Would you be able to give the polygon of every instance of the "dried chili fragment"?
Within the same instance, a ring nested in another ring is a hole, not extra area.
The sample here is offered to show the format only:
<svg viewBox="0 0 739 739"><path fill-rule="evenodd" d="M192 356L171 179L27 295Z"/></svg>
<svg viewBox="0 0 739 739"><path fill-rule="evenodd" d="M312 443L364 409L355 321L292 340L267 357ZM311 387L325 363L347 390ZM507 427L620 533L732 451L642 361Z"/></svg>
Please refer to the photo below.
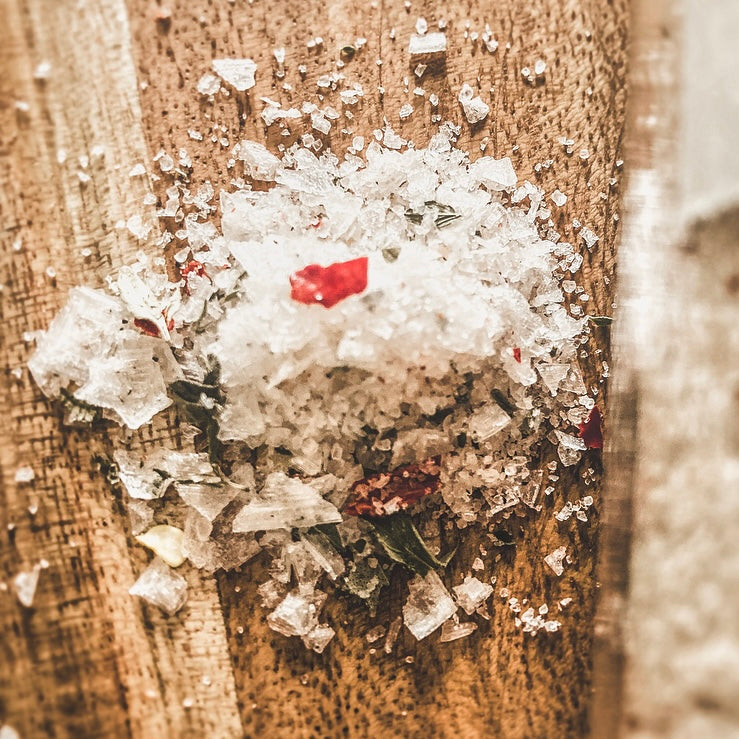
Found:
<svg viewBox="0 0 739 739"><path fill-rule="evenodd" d="M204 265L200 262L196 260L190 260L186 265L181 268L180 272L182 277L186 277L190 274L193 273L199 276L207 276L207 274Z"/></svg>
<svg viewBox="0 0 739 739"><path fill-rule="evenodd" d="M382 517L407 509L426 496L437 491L440 486L440 457L436 456L427 459L419 464L413 464L400 467L390 472L376 474L357 481L350 487L351 501L344 511L347 515Z"/></svg>
<svg viewBox="0 0 739 739"><path fill-rule="evenodd" d="M591 410L586 420L579 425L579 436L584 441L587 448L603 448L602 419L602 415L598 407L594 406Z"/></svg>
<svg viewBox="0 0 739 739"><path fill-rule="evenodd" d="M191 274L201 277L205 277L210 280L210 276L206 272L205 267L202 263L196 260L191 260L180 269L180 275L185 281L184 289L186 294L190 296L190 289L188 281Z"/></svg>
<svg viewBox="0 0 739 739"><path fill-rule="evenodd" d="M144 318L134 318L133 323L140 331L148 336L159 338L162 336L159 328L154 321Z"/></svg>
<svg viewBox="0 0 739 739"><path fill-rule="evenodd" d="M290 277L291 291L291 299L304 304L321 304L326 308L330 308L349 296L363 292L367 288L368 274L368 260L366 256L345 262L334 263L326 267L316 264L311 264L294 273Z"/></svg>
<svg viewBox="0 0 739 739"><path fill-rule="evenodd" d="M521 358L521 350L519 347L515 347L514 349L513 347L513 356L516 362L521 363L522 359Z"/></svg>

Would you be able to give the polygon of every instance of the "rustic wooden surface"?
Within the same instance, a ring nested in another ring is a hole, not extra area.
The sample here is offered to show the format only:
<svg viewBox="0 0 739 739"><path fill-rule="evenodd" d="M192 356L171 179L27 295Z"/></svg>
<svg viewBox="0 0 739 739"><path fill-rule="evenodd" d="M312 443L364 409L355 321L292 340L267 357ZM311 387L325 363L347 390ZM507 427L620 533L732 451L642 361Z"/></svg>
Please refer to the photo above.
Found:
<svg viewBox="0 0 739 739"><path fill-rule="evenodd" d="M385 119L421 146L433 131L428 100L414 97L406 42L417 17L448 20L447 66L427 72L420 85L440 96L442 117L462 123L461 145L476 155L484 138L492 155L511 155L519 176L570 196L555 218L564 239L576 239L570 223L576 217L602 237L577 278L591 296L588 312L610 315L619 191L608 182L617 172L624 115L627 0L502 0L498 2L414 3L408 12L399 0L373 3L199 0L169 1L170 20L158 19L162 8L148 0L81 2L66 0L0 0L4 42L0 48L0 349L3 367L0 442L0 583L46 557L33 609L23 609L10 592L0 592L0 718L24 736L439 736L570 737L585 734L590 686L597 508L589 523L557 525L551 513L587 491L576 474L599 461L593 452L571 480L562 479L540 514L522 520L515 547L485 558L500 587L536 605L572 596L561 633L532 639L514 626L512 614L498 596L491 600L492 620L469 639L441 645L436 635L418 644L405 632L393 655L371 654L361 634L374 622L349 604L334 601L327 614L339 633L324 655L315 655L267 629L254 592L261 575L259 562L214 580L189 570L190 602L176 617L167 620L125 593L147 558L127 534L126 515L91 461L111 443L100 434L64 431L57 408L43 399L25 371L19 381L11 374L33 351L23 332L45 328L73 284L101 285L106 274L132 259L138 246L115 222L145 208L140 203L150 186L160 198L171 181L127 177L129 168L164 149L173 154L185 147L194 160L191 182L229 186L228 149L241 138L291 142L260 125L261 95L296 104L316 96L315 78L334 69L340 47L362 35L368 44L343 70L348 80L359 80L367 93L347 128L366 137ZM255 90L208 102L194 88L214 56L251 56L260 65ZM489 120L471 131L463 120L455 96L464 81L492 100ZM599 328L582 359L590 385L598 385L608 333ZM463 37L466 20L479 33L488 22L501 45L493 56ZM561 579L553 576L541 558L563 543L575 559ZM178 443L175 419L165 418L138 440ZM540 57L548 64L545 84L528 85L519 72ZM286 76L291 95L273 77L272 48L287 49ZM403 588L396 582L376 621L384 623L401 608ZM591 152L588 161L566 155L558 139L566 135ZM25 463L37 471L33 485L16 485L14 471ZM41 60L52 62L47 82L32 79ZM230 140L227 148L209 140L213 125ZM410 100L416 112L401 124L397 110ZM337 133L330 144L341 151L351 139ZM322 35L323 48L308 51L306 41ZM78 160L102 146L85 169ZM204 133L202 144L189 138L188 128ZM552 159L552 166L536 173L534 165ZM309 68L304 81L296 69L301 62ZM18 100L29 103L28 113L15 109ZM451 567L454 583L465 573ZM339 108L337 92L325 97Z"/></svg>

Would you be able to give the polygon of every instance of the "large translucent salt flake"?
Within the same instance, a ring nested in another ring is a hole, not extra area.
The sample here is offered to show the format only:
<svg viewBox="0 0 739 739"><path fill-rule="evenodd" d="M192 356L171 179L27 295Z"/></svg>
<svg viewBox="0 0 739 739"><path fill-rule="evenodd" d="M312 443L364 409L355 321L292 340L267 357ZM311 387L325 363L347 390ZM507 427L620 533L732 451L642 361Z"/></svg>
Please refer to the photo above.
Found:
<svg viewBox="0 0 739 739"><path fill-rule="evenodd" d="M438 628L457 611L457 607L437 573L431 570L424 578L418 575L409 582L409 595L403 608L403 617L405 625L418 640L425 638Z"/></svg>
<svg viewBox="0 0 739 739"><path fill-rule="evenodd" d="M230 485L220 484L175 483L175 487L181 499L208 520L213 521L238 494L238 489Z"/></svg>
<svg viewBox="0 0 739 739"><path fill-rule="evenodd" d="M212 67L218 76L233 87L238 91L243 92L255 86L255 74L257 70L257 65L252 59L246 58L241 59L237 58L225 58L212 60Z"/></svg>
<svg viewBox="0 0 739 739"><path fill-rule="evenodd" d="M308 595L304 595L296 591L287 594L283 600L279 603L273 612L268 615L267 619L271 628L286 636L305 636L318 626L318 613L321 605L326 595L317 591Z"/></svg>
<svg viewBox="0 0 739 739"><path fill-rule="evenodd" d="M509 190L515 187L517 182L517 177L510 158L507 157L497 160L492 157L481 157L470 165L470 174L489 189L498 191Z"/></svg>
<svg viewBox="0 0 739 739"><path fill-rule="evenodd" d="M131 497L144 500L151 500L162 497L171 483L221 485L221 479L215 474L207 455L190 452L181 452L159 448L145 456L130 453L124 450L116 450L113 456L118 468L118 476Z"/></svg>
<svg viewBox="0 0 739 739"><path fill-rule="evenodd" d="M243 161L245 173L253 179L269 181L274 180L278 168L280 164L280 160L259 143L245 140L239 143L235 150L235 155Z"/></svg>
<svg viewBox="0 0 739 739"><path fill-rule="evenodd" d="M430 57L439 56L445 54L447 45L446 35L441 32L431 32L433 33L417 34L411 35L409 43L409 54L413 57Z"/></svg>
<svg viewBox="0 0 739 739"><path fill-rule="evenodd" d="M486 441L506 427L511 422L511 418L498 404L493 402L483 406L472 415L469 420L469 428L473 438L476 441Z"/></svg>
<svg viewBox="0 0 739 739"><path fill-rule="evenodd" d="M475 632L478 627L476 623L471 621L465 622L456 622L453 620L448 620L443 623L440 638L440 642L448 642L463 638Z"/></svg>
<svg viewBox="0 0 739 739"><path fill-rule="evenodd" d="M553 430L558 442L557 452L561 462L565 466L572 466L581 460L582 452L588 448L582 439L558 430Z"/></svg>
<svg viewBox="0 0 739 739"><path fill-rule="evenodd" d="M18 573L13 580L13 587L19 600L23 606L29 608L32 606L40 574L41 565L37 564L31 570Z"/></svg>
<svg viewBox="0 0 739 739"><path fill-rule="evenodd" d="M137 429L150 422L155 415L171 405L172 401L167 394L167 390L157 358L159 353L171 351L160 340L144 335L131 333L121 337L106 356L93 359L90 363L88 381L74 393L76 398L91 405L109 409L119 417L123 424L132 429Z"/></svg>
<svg viewBox="0 0 739 739"><path fill-rule="evenodd" d="M130 589L130 594L144 599L160 608L169 615L173 615L185 604L187 597L187 584L185 579L174 571L159 558L155 558Z"/></svg>
<svg viewBox="0 0 739 739"><path fill-rule="evenodd" d="M338 523L343 519L337 508L312 487L280 472L268 475L263 488L239 513L234 520L233 527L234 532L250 532L262 530L308 528L319 524Z"/></svg>
<svg viewBox="0 0 739 739"><path fill-rule="evenodd" d="M36 350L27 364L35 381L47 396L58 396L61 390L71 385L80 386L87 382L89 375L89 365L91 361L106 354L116 342L126 311L121 301L101 291L83 287L75 287L70 290L67 303L58 313L45 333L38 340Z"/></svg>
<svg viewBox="0 0 739 739"><path fill-rule="evenodd" d="M493 587L489 584L481 581L475 577L467 576L462 584L452 588L454 596L458 604L468 615L472 615L493 593Z"/></svg>

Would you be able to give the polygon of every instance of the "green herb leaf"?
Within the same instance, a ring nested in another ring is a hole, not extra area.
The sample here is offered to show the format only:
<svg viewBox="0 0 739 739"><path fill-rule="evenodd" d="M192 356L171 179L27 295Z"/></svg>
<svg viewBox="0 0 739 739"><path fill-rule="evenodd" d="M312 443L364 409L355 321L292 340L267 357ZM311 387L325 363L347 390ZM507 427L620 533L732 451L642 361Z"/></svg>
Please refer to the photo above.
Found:
<svg viewBox="0 0 739 739"><path fill-rule="evenodd" d="M436 217L435 222L436 226L440 229L446 227L455 220L462 217L461 215L456 213L441 213Z"/></svg>
<svg viewBox="0 0 739 739"><path fill-rule="evenodd" d="M598 316L588 315L587 317L594 325L599 326L610 326L613 321L613 317L603 316Z"/></svg>
<svg viewBox="0 0 739 739"><path fill-rule="evenodd" d="M319 524L309 529L309 532L323 536L338 553L342 553L343 549L344 549L337 524Z"/></svg>
<svg viewBox="0 0 739 739"><path fill-rule="evenodd" d="M508 415L513 416L516 412L517 408L513 405L504 393L497 388L492 390L492 397L496 402Z"/></svg>
<svg viewBox="0 0 739 739"><path fill-rule="evenodd" d="M371 525L379 542L391 559L406 566L414 572L423 576L433 569L445 567L451 559L456 551L456 547L443 557L438 558L429 551L425 543L409 515L402 512L383 517L363 519Z"/></svg>

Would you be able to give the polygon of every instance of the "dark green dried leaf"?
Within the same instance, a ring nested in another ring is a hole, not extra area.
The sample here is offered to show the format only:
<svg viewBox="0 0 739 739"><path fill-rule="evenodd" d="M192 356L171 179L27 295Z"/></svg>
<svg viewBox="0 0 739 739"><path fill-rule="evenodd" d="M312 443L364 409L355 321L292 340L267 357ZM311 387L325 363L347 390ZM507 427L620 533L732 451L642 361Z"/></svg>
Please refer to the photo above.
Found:
<svg viewBox="0 0 739 739"><path fill-rule="evenodd" d="M435 222L437 228L443 228L447 226L459 218L461 218L461 215L456 213L441 213L436 217Z"/></svg>
<svg viewBox="0 0 739 739"><path fill-rule="evenodd" d="M504 393L498 389L494 389L492 392L492 397L496 402L508 415L513 416L517 409L510 401Z"/></svg>
<svg viewBox="0 0 739 739"><path fill-rule="evenodd" d="M372 527L379 542L392 560L404 565L414 572L423 576L433 569L445 567L451 559L456 551L456 547L443 557L438 558L430 552L410 516L402 512L380 518L364 518Z"/></svg>
<svg viewBox="0 0 739 739"><path fill-rule="evenodd" d="M586 317L595 325L598 326L609 326L613 323L613 318L606 316L596 316L590 315Z"/></svg>

